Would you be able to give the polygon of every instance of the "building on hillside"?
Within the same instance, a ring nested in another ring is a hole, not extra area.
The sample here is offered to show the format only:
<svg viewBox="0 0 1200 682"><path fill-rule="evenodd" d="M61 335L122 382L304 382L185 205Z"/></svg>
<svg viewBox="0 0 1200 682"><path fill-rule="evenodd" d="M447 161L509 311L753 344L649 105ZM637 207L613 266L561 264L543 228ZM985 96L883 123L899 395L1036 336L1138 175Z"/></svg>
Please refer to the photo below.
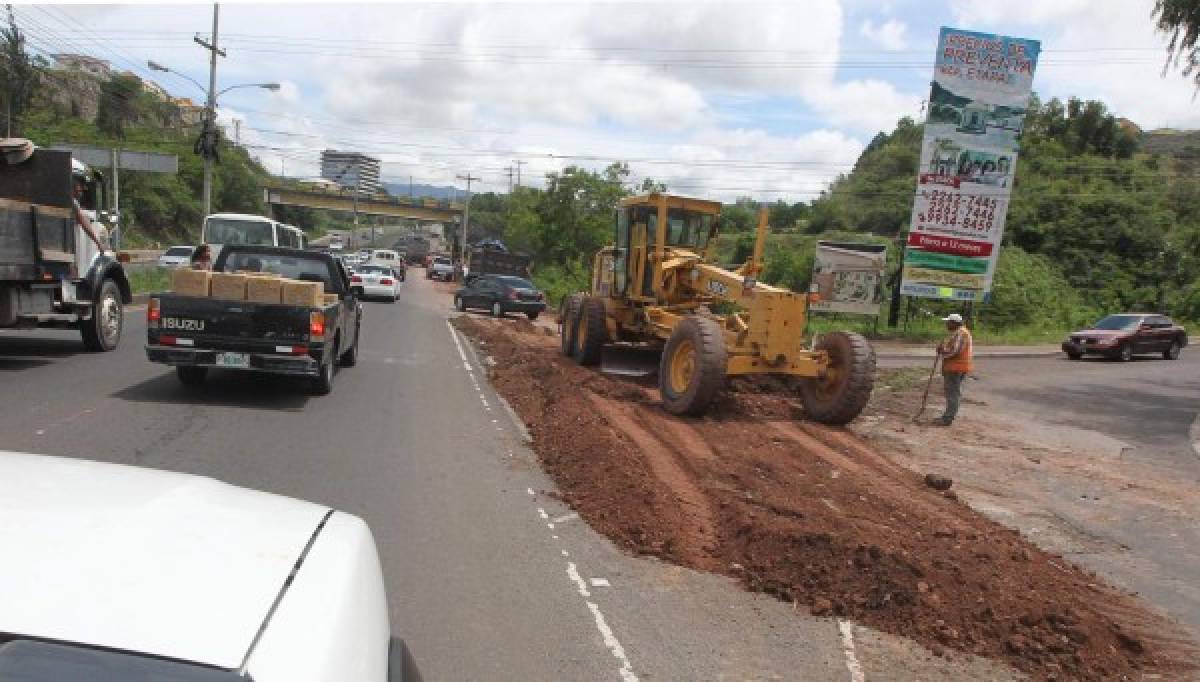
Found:
<svg viewBox="0 0 1200 682"><path fill-rule="evenodd" d="M167 101L171 99L169 94L164 88L154 81L146 79L131 71L124 71L122 75L132 78L138 81L143 89L145 91L156 96L160 99Z"/></svg>
<svg viewBox="0 0 1200 682"><path fill-rule="evenodd" d="M369 195L381 192L382 188L380 180L380 160L357 152L346 152L334 150L324 150L321 155L321 177L334 182L346 188L357 188L360 193Z"/></svg>
<svg viewBox="0 0 1200 682"><path fill-rule="evenodd" d="M66 53L52 54L54 61L54 67L63 70L79 71L106 79L113 75L113 71L109 61L86 55Z"/></svg>

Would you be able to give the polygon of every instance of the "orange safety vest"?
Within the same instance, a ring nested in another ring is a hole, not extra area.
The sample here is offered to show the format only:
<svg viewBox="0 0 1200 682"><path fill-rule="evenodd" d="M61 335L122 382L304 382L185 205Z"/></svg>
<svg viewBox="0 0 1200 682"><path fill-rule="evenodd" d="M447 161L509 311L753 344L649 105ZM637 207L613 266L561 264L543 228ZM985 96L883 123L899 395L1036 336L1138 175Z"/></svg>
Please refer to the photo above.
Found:
<svg viewBox="0 0 1200 682"><path fill-rule="evenodd" d="M971 334L966 327L962 326L954 333L963 335L962 348L956 356L948 356L943 359L943 372L970 373L973 368L973 342ZM955 338L953 334L946 342L946 346L952 345Z"/></svg>

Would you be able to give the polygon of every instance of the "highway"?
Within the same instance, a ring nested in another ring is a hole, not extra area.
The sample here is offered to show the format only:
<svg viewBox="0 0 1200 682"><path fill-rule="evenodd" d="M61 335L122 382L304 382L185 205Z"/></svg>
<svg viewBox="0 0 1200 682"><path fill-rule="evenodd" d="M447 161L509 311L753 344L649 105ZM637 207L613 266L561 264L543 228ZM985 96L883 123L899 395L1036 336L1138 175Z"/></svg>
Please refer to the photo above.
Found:
<svg viewBox="0 0 1200 682"><path fill-rule="evenodd" d="M852 679L848 661L866 670L917 678L967 672L898 640L856 627L850 644L833 619L816 619L770 597L747 594L728 579L624 555L545 492L554 490L481 373L481 359L449 330L447 296L436 292L416 269L399 303L367 303L359 365L339 372L331 397L310 396L294 381L250 374L214 373L201 389L184 388L168 369L145 360L143 310L129 309L121 348L104 356L84 353L75 333L42 331L0 333L0 448L177 470L326 504L364 517L374 531L384 565L393 629L407 640L426 680Z"/></svg>

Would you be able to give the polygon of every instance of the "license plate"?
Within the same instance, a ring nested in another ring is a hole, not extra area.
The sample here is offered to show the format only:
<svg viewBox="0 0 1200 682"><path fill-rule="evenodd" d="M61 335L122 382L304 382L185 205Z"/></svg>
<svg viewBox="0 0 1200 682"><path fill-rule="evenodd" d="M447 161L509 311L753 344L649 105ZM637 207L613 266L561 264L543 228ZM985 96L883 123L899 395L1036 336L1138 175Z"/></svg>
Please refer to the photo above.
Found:
<svg viewBox="0 0 1200 682"><path fill-rule="evenodd" d="M249 355L244 353L217 353L215 357L215 364L220 367L239 368L249 368Z"/></svg>

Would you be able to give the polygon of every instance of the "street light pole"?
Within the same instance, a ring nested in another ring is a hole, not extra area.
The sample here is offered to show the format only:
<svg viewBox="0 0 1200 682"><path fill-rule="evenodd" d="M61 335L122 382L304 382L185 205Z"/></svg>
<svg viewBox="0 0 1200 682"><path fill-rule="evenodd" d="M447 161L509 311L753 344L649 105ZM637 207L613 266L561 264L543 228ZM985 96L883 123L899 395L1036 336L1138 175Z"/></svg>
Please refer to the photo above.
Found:
<svg viewBox="0 0 1200 682"><path fill-rule="evenodd" d="M466 268L468 253L468 246L467 242L468 238L469 210L471 195L471 185L472 181L477 181L481 178L474 177L468 172L466 176L457 175L456 178L467 182L462 230L461 255L461 261L462 267Z"/></svg>
<svg viewBox="0 0 1200 682"><path fill-rule="evenodd" d="M219 4L214 2L213 11L213 23L211 39L211 44L206 44L197 37L195 41L210 51L210 74L206 106L206 121L203 135L215 137L215 110L217 57L225 55L218 47L218 32ZM211 212L212 207L213 157L212 152L216 150L209 148L204 155L203 195L204 213L207 217ZM208 138L211 142L215 142L214 138Z"/></svg>

